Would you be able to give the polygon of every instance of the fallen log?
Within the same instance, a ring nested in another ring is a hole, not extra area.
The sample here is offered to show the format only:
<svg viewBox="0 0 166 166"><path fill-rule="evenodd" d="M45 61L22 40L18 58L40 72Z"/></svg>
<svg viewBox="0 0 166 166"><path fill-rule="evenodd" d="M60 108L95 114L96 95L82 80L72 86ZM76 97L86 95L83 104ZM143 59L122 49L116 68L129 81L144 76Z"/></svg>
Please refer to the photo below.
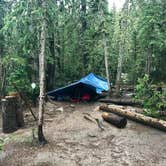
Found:
<svg viewBox="0 0 166 166"><path fill-rule="evenodd" d="M111 105L102 105L101 107L100 105L100 110L104 110L103 111L115 113L121 116L127 117L129 119L139 122L152 127L165 131L166 131L166 121L146 116L145 116L142 114L136 113L129 110L128 110L121 108Z"/></svg>
<svg viewBox="0 0 166 166"><path fill-rule="evenodd" d="M125 128L125 127L127 123L127 119L124 117L119 116L115 114L109 113L104 112L103 114L102 112L102 117L105 121L114 125L119 128Z"/></svg>
<svg viewBox="0 0 166 166"><path fill-rule="evenodd" d="M116 104L119 105L124 105L137 106L141 106L142 104L142 102L135 102L130 99L100 99L99 102L110 103Z"/></svg>

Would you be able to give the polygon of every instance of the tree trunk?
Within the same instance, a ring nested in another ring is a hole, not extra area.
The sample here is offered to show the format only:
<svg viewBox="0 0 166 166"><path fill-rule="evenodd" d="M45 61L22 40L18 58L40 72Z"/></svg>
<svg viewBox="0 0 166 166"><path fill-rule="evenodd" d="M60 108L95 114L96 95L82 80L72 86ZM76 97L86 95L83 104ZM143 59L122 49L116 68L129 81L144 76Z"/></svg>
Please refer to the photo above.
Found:
<svg viewBox="0 0 166 166"><path fill-rule="evenodd" d="M125 40L127 36L126 34L128 26L128 20L125 18L128 17L128 10L129 4L129 0L126 0L123 6L122 11L123 13L124 11L123 18L121 18L119 22L120 30L120 34L119 49L119 53L118 64L117 69L116 84L116 95L119 96L120 92L120 87L121 79L122 69L124 56L125 50L126 41Z"/></svg>
<svg viewBox="0 0 166 166"><path fill-rule="evenodd" d="M31 78L31 82L34 82L35 83L39 81L38 72L39 74L39 64L37 56L36 58L36 53L34 53L33 56L33 72ZM38 46L38 48L39 48L39 47Z"/></svg>
<svg viewBox="0 0 166 166"><path fill-rule="evenodd" d="M81 17L82 29L82 33L84 33L87 27L87 22L85 17L86 15L86 0L81 0Z"/></svg>
<svg viewBox="0 0 166 166"><path fill-rule="evenodd" d="M124 48L122 42L119 42L119 53L118 64L117 69L116 84L116 95L119 95L120 91L121 77L122 72L123 58L124 54L123 56L124 52Z"/></svg>
<svg viewBox="0 0 166 166"><path fill-rule="evenodd" d="M3 64L2 66L1 75L2 73L1 78L1 97L3 98L5 95L6 79L6 69Z"/></svg>
<svg viewBox="0 0 166 166"><path fill-rule="evenodd" d="M153 46L150 46L150 48L148 48L147 56L146 61L146 66L145 73L148 75L150 75L151 70L152 58L153 50Z"/></svg>
<svg viewBox="0 0 166 166"><path fill-rule="evenodd" d="M56 44L55 43L56 55L55 54L57 62L56 64L57 66L57 73L56 73L58 76L58 73L62 74L60 73L64 71L62 71L63 69L61 63L61 59L63 55L62 54L61 38L61 33L59 29L57 29L56 34L57 38L55 39L54 37L54 41ZM59 27L60 26L59 23L59 18L57 18L56 26Z"/></svg>
<svg viewBox="0 0 166 166"><path fill-rule="evenodd" d="M132 66L134 68L135 68L135 64L137 60L137 44L138 46L137 38L137 34L135 30L133 34L134 36L134 42L133 40L134 44L134 51L133 49L134 53L134 58L133 56L134 60L133 62L134 62ZM137 79L137 77L136 70L133 71L135 71L133 75L133 82L135 86Z"/></svg>
<svg viewBox="0 0 166 166"><path fill-rule="evenodd" d="M103 32L102 36L103 34L103 41L104 53L105 65L106 75L108 87L108 91L109 95L111 94L111 90L110 81L109 73L108 60L108 52L107 48L106 39L105 32Z"/></svg>
<svg viewBox="0 0 166 166"><path fill-rule="evenodd" d="M55 44L54 37L54 33L52 33L50 39L49 38L49 43L50 55L52 59L52 63L48 63L47 66L47 72L48 74L46 78L47 90L51 90L54 86L55 74L56 69L55 56Z"/></svg>
<svg viewBox="0 0 166 166"><path fill-rule="evenodd" d="M44 136L43 131L43 124L44 118L43 116L44 112L45 96L45 60L46 44L46 1L44 0L42 0L42 8L43 16L42 21L41 38L41 52L39 56L39 79L40 87L39 104L39 109L38 126L38 138L39 144L43 145L47 143L47 142Z"/></svg>
<svg viewBox="0 0 166 166"><path fill-rule="evenodd" d="M139 122L152 127L165 131L166 131L166 121L161 120L154 118L150 118L152 117L145 116L142 114L136 113L126 109L120 108L116 106L110 105L102 105L101 107L100 105L100 110L104 110L103 111L115 113L121 116L123 116L135 121Z"/></svg>
<svg viewBox="0 0 166 166"><path fill-rule="evenodd" d="M87 28L86 12L86 0L81 0L81 26L80 41L81 52L82 58L81 56L83 66L81 67L83 67L82 71L82 75L85 75L86 73L87 65L88 63L87 64L88 57L87 59L88 55L88 52L86 46L85 36L85 32Z"/></svg>

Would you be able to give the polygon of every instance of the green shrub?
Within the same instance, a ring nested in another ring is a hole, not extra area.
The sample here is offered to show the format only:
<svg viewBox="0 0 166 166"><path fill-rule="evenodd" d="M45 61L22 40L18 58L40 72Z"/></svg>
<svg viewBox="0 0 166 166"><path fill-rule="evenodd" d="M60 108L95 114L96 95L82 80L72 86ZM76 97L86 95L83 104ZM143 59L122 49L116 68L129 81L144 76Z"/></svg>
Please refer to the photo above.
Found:
<svg viewBox="0 0 166 166"><path fill-rule="evenodd" d="M152 88L152 84L151 83L148 75L146 75L142 78L139 78L136 86L135 95L135 100L142 100L143 102L143 106L145 110L144 113L149 116L155 117L159 117L161 111L165 111L166 105L166 100L165 102L166 96L166 92L162 92L156 89Z"/></svg>

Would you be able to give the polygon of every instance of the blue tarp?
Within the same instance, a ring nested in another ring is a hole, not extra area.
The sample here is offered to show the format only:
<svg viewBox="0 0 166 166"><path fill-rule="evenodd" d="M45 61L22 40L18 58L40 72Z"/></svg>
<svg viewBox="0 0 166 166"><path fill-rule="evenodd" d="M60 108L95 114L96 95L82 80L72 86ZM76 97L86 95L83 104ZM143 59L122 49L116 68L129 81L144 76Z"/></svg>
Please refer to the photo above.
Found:
<svg viewBox="0 0 166 166"><path fill-rule="evenodd" d="M67 86L48 92L47 95L52 97L56 99L59 97L65 97L63 96L74 97L79 97L86 93L90 94L91 96L95 96L95 95L103 93L101 92L103 91L107 91L108 89L108 87L106 79L104 79L92 73L90 73L90 74L84 77L78 81Z"/></svg>

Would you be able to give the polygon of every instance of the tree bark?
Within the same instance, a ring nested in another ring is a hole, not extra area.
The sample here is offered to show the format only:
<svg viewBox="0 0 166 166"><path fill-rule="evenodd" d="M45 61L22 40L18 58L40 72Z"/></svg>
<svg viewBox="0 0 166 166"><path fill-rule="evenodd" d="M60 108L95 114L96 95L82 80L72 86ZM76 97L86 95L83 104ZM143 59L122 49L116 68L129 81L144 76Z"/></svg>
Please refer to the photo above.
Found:
<svg viewBox="0 0 166 166"><path fill-rule="evenodd" d="M119 115L122 116L126 117L130 119L141 123L147 125L161 130L166 131L166 121L161 120L154 118L146 116L145 116L142 114L136 113L129 110L125 109L110 105L103 105L99 107L99 109L107 112L111 112Z"/></svg>
<svg viewBox="0 0 166 166"><path fill-rule="evenodd" d="M42 21L41 38L41 52L39 56L39 79L40 87L39 104L39 109L38 126L38 138L39 144L43 145L47 143L47 142L44 136L43 131L44 112L45 96L45 60L46 44L46 1L44 0L42 0L42 8L43 16Z"/></svg>
<svg viewBox="0 0 166 166"><path fill-rule="evenodd" d="M108 91L109 95L111 94L111 90L110 81L109 72L108 57L108 49L107 44L106 40L107 41L106 37L106 33L104 29L106 29L105 24L106 21L105 16L104 10L102 6L101 2L99 2L100 10L101 18L103 27L102 38L104 53L105 68L107 81L108 87Z"/></svg>
<svg viewBox="0 0 166 166"><path fill-rule="evenodd" d="M18 127L17 125L16 116L17 106L17 102L16 97L8 96L10 97L8 97L4 99L2 99L2 131L5 133L10 133L16 131Z"/></svg>

